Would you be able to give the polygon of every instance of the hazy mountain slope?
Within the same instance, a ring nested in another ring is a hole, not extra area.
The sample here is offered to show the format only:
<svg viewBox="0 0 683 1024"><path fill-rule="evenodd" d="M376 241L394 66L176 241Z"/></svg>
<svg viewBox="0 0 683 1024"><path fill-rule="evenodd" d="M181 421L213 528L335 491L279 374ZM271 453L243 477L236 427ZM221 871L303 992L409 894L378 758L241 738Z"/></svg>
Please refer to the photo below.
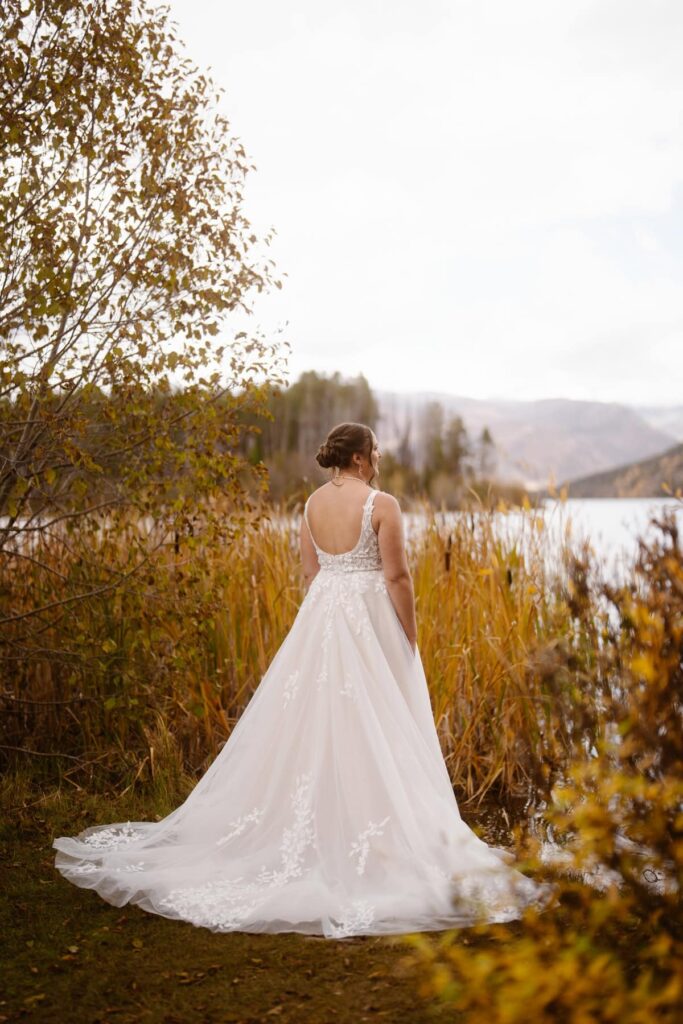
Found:
<svg viewBox="0 0 683 1024"><path fill-rule="evenodd" d="M647 422L654 428L669 434L679 441L683 442L683 405L658 407L635 405L631 407Z"/></svg>
<svg viewBox="0 0 683 1024"><path fill-rule="evenodd" d="M662 483L666 482L670 486L672 491L683 487L683 444L679 444L656 456L618 467L609 471L595 474L566 483L569 498L596 497L665 497L667 492L662 489Z"/></svg>
<svg viewBox="0 0 683 1024"><path fill-rule="evenodd" d="M490 429L499 452L498 477L504 480L516 479L533 488L545 486L549 481L571 480L661 453L676 441L677 437L653 426L633 409L623 404L551 399L534 401L480 400L445 393L429 392L406 394L375 391L382 415L378 428L384 444L393 449L410 422L412 450L419 465L421 460L420 415L428 401L440 401L447 413L461 415L470 436L474 440L486 425Z"/></svg>

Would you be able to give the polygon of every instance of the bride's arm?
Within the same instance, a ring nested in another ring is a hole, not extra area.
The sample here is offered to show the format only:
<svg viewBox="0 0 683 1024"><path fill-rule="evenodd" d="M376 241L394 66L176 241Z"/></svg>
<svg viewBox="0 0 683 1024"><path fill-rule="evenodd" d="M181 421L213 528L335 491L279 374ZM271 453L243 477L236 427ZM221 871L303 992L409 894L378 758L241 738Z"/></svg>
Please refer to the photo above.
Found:
<svg viewBox="0 0 683 1024"><path fill-rule="evenodd" d="M414 653L417 645L417 633L413 584L406 555L402 515L398 500L386 492L380 492L375 499L375 514L378 521L378 541L385 580L390 597Z"/></svg>
<svg viewBox="0 0 683 1024"><path fill-rule="evenodd" d="M303 516L301 519L299 539L302 569L304 578L304 590L307 592L313 579L320 568L316 552Z"/></svg>

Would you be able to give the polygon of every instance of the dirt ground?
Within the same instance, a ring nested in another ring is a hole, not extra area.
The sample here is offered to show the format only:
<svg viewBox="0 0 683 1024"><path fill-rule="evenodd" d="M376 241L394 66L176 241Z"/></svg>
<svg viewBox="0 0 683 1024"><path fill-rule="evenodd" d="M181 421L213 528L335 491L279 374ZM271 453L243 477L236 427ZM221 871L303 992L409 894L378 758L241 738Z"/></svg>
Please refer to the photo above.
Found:
<svg viewBox="0 0 683 1024"><path fill-rule="evenodd" d="M114 908L95 893L69 884L54 868L51 840L57 834L76 834L84 825L106 820L95 801L77 796L51 809L42 803L4 810L2 831L3 897L0 920L3 983L0 992L0 1023L20 1020L66 1024L200 1024L253 1024L275 1020L289 1024L356 1024L378 1020L413 1024L454 1020L452 1011L427 1005L415 990L415 982L405 965L407 949L400 937L361 937L333 940L289 933L277 935L221 934L147 913L137 907ZM142 811L139 805L116 808L116 814L129 812L122 820Z"/></svg>

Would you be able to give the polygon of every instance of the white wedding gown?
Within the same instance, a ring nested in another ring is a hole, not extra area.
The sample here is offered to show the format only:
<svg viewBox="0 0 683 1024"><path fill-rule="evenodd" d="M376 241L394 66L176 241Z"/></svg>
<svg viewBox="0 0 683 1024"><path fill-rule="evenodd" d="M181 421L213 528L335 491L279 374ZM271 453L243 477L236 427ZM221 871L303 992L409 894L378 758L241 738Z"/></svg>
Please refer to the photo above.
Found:
<svg viewBox="0 0 683 1024"><path fill-rule="evenodd" d="M87 828L76 837L55 838L56 867L71 883L94 890L112 905L136 904L144 910L220 932L300 932L332 938L443 929L485 921L504 921L519 917L526 905L545 906L552 886L534 881L509 865L513 855L481 841L461 818L439 744L419 651L414 654L393 606L384 581L377 538L371 523L374 489L364 504L360 537L353 550L335 556L316 548L320 565L293 624L223 748L182 805L160 821L127 822Z"/></svg>

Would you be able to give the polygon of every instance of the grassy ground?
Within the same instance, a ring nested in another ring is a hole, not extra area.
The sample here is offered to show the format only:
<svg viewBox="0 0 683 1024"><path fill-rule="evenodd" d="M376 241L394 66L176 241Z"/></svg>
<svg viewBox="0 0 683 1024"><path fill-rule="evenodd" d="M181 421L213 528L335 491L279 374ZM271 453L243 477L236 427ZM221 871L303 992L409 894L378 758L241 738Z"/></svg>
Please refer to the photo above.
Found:
<svg viewBox="0 0 683 1024"><path fill-rule="evenodd" d="M415 1023L454 1020L452 1009L427 1006L415 991L415 981L402 964L407 951L398 937L365 937L331 940L288 933L279 935L220 934L146 913L137 907L114 908L96 894L71 885L54 870L51 843L55 835L75 834L86 825L117 820L141 820L159 815L159 804L130 794L114 801L76 791L45 794L37 799L25 790L3 796L2 852L5 897L0 918L0 942L7 947L2 956L5 977L0 998L0 1022L24 1020L70 1024L131 1024L137 1022L172 1024L279 1021L291 1024L347 1024L378 1020Z"/></svg>

